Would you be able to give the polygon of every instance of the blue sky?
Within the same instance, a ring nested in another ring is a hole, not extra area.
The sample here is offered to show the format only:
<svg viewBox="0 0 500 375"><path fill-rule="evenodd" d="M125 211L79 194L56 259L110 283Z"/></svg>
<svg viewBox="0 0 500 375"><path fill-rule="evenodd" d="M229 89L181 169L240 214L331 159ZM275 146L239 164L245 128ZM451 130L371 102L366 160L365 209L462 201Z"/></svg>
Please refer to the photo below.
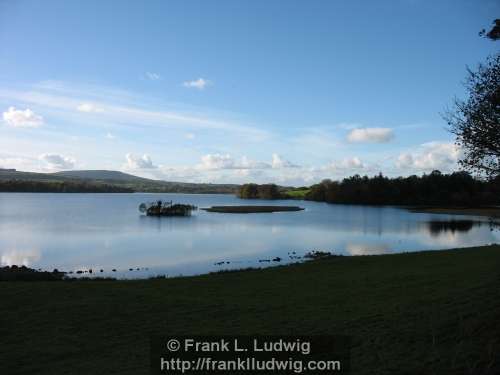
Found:
<svg viewBox="0 0 500 375"><path fill-rule="evenodd" d="M466 1L424 0L364 1L77 1L0 1L0 166L43 172L71 169L116 169L143 176L171 180L205 182L273 182L298 185L360 173L398 175L429 172L434 169L453 170L460 155L440 115L456 96L464 96L462 85L467 65L472 67L499 49L494 43L478 37L479 30L487 28L500 13L500 3L493 0Z"/></svg>

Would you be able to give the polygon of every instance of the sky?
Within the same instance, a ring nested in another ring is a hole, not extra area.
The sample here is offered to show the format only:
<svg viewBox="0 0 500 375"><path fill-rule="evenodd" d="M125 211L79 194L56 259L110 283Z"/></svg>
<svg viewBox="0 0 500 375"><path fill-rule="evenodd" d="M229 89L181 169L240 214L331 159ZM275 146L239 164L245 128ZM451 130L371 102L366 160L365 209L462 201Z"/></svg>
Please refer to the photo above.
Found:
<svg viewBox="0 0 500 375"><path fill-rule="evenodd" d="M490 54L498 52L498 45L477 35L500 16L500 1L487 0L278 1L274 0L160 1L130 1L0 0L0 168L16 168L24 171L47 172L78 169L111 169L162 180L217 183L270 182L299 186L315 183L325 178L338 179L355 174L395 176L428 173L436 168L446 173L455 170L462 151L456 147L441 115L452 105L454 97L465 98L463 84L467 66L473 68Z"/></svg>

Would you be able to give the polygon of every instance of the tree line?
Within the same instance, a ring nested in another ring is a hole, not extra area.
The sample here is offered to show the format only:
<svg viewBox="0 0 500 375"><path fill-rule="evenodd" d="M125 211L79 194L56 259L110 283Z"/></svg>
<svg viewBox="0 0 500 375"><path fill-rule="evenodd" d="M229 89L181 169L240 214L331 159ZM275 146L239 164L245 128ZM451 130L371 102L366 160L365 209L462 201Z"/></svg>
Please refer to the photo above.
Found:
<svg viewBox="0 0 500 375"><path fill-rule="evenodd" d="M133 192L133 189L109 184L99 183L90 183L82 181L43 181L21 180L4 180L0 182L0 192L20 192L57 193L128 193Z"/></svg>
<svg viewBox="0 0 500 375"><path fill-rule="evenodd" d="M277 185L273 184L263 184L259 185L254 183L248 183L240 186L237 192L237 197L244 199L279 199L286 198L285 194L279 189Z"/></svg>
<svg viewBox="0 0 500 375"><path fill-rule="evenodd" d="M334 181L327 179L310 187L303 199L332 203L377 205L426 205L473 206L496 205L500 204L500 176L486 180L476 179L466 172L456 172L449 174L444 174L436 170L431 173L420 176L413 175L408 177L389 178L380 174L373 177L355 175L340 181ZM240 187L238 194L239 198L254 199L282 199L290 198L284 189L272 184L265 185L245 184Z"/></svg>
<svg viewBox="0 0 500 375"><path fill-rule="evenodd" d="M238 185L222 184L210 184L182 183L157 181L148 182L91 180L87 179L75 180L77 179L52 180L17 178L7 178L0 176L0 192L55 192L62 193L66 192L75 193L75 192L90 193L126 193L137 192L160 193L188 193L211 194L233 194L237 191Z"/></svg>
<svg viewBox="0 0 500 375"><path fill-rule="evenodd" d="M371 178L366 176L362 177L357 175L344 179L340 182L325 180L311 187L305 199L335 203L363 204L418 205L442 205L465 206L492 205L500 203L500 177L486 181L473 178L468 172L456 172L449 174L444 174L436 170L429 174L425 174L421 177L414 175L407 177L389 178L380 174Z"/></svg>

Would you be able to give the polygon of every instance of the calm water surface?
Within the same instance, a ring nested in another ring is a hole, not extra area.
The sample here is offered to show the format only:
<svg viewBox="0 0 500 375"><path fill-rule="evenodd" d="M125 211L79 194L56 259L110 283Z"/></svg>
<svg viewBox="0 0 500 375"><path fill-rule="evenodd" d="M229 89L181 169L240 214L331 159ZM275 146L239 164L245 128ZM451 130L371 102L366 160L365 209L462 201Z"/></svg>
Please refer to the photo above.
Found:
<svg viewBox="0 0 500 375"><path fill-rule="evenodd" d="M272 265L290 261L289 253L294 252L300 256L311 250L324 250L346 255L380 254L428 249L441 249L488 244L500 241L499 231L491 232L486 218L415 213L396 208L341 205L301 201L243 201L229 195L143 194L44 194L0 193L0 252L2 265L22 264L35 268L71 271L93 269L93 275L135 278L163 274L171 276L196 274L226 269ZM190 217L145 217L138 212L138 204L158 199L171 200L180 203L188 203L203 207L215 205L250 204L301 205L305 211L265 214L226 214L197 211ZM282 262L258 262L276 257L283 258ZM446 224L453 220L461 220L461 225L454 227ZM475 220L468 223L463 220ZM214 264L223 261L223 265Z"/></svg>

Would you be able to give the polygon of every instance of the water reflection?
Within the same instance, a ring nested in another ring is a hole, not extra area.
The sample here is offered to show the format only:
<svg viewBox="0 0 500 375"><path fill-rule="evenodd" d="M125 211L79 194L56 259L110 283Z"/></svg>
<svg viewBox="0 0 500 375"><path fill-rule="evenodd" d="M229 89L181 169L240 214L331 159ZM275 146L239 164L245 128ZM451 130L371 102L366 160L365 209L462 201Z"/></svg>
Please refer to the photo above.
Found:
<svg viewBox="0 0 500 375"><path fill-rule="evenodd" d="M37 249L21 249L23 250L15 249L11 249L1 253L1 257L0 262L2 266L9 266L16 265L21 266L23 265L29 267L41 259L41 252Z"/></svg>
<svg viewBox="0 0 500 375"><path fill-rule="evenodd" d="M367 243L363 244L357 243L349 243L346 245L346 249L349 255L373 255L386 254L391 252L390 248L392 247L388 244L371 244Z"/></svg>
<svg viewBox="0 0 500 375"><path fill-rule="evenodd" d="M0 252L2 264L23 264L36 268L68 270L102 269L111 272L110 276L119 276L113 269L126 271L124 277L147 277L148 273L134 270L148 268L150 273L171 275L203 273L218 270L214 263L222 261L230 261L229 267L266 266L256 262L260 259L288 258L290 251L300 257L312 250L321 250L344 255L361 255L482 245L500 241L500 232L491 232L486 221L478 223L480 219L466 220L461 216L412 213L399 208L338 205L331 205L319 202L299 202L305 211L284 213L235 215L198 211L191 217L142 217L136 209L141 202L154 199L151 194L0 194ZM222 205L243 204L236 197L225 195L195 195L159 194L158 199L194 204L199 207ZM288 205L289 201L245 201L245 204L265 204Z"/></svg>
<svg viewBox="0 0 500 375"><path fill-rule="evenodd" d="M480 226L485 223L479 221L467 220L452 220L448 221L430 221L427 223L429 231L432 236L438 236L444 232L451 232L452 234L456 232L468 232L475 226Z"/></svg>

